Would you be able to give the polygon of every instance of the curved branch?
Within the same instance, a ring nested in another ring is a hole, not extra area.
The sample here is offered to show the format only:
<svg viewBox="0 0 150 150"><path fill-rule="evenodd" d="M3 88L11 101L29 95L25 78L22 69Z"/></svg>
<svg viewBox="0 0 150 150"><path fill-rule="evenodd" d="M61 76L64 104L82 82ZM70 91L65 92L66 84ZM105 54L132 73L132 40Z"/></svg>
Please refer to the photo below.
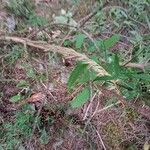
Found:
<svg viewBox="0 0 150 150"><path fill-rule="evenodd" d="M94 61L90 59L85 55L77 52L73 49L72 48L68 48L60 46L58 46L46 43L47 42L39 41L33 41L26 38L15 37L5 36L0 36L0 40L3 41L7 41L11 42L20 43L24 45L30 46L36 48L43 50L43 52L49 52L49 51L58 53L62 55L63 57L68 58L75 58L77 62L78 61L82 61L89 65L89 68L93 69L98 75L109 75L107 71L102 67Z"/></svg>

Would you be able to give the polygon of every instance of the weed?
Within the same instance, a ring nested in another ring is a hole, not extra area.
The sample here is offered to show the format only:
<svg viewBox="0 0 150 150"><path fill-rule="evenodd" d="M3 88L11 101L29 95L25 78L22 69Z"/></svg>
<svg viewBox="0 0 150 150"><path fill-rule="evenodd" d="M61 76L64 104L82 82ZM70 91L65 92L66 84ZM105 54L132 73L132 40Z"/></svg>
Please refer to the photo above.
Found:
<svg viewBox="0 0 150 150"><path fill-rule="evenodd" d="M32 125L34 121L34 111L28 106L27 105L25 109L24 107L24 112L23 110L15 113L15 118L13 118L11 122L9 121L2 124L2 130L0 131L3 131L0 138L1 140L1 146L5 149L14 150L12 149L17 149L19 146L24 144L24 140L29 138L31 136L32 132Z"/></svg>
<svg viewBox="0 0 150 150"><path fill-rule="evenodd" d="M47 24L47 20L46 19L42 17L37 15L35 11L35 6L33 2L34 1L26 0L21 0L23 1L17 0L12 0L8 2L6 7L9 12L15 16L15 18L20 18L21 20L17 22L19 22L17 26L18 29L26 26L26 24L38 27L38 26L42 26L46 24ZM21 21L23 20L24 22Z"/></svg>
<svg viewBox="0 0 150 150"><path fill-rule="evenodd" d="M24 48L16 45L15 45L11 47L10 50L9 54L5 56L7 57L5 59L6 63L7 63L11 65L13 64L19 59L23 57L25 51Z"/></svg>
<svg viewBox="0 0 150 150"><path fill-rule="evenodd" d="M34 13L35 7L33 2L29 0L21 0L23 1L17 0L12 0L8 2L6 7L10 13L15 15L16 17L20 17L22 18L23 16L23 19L29 19L30 15Z"/></svg>

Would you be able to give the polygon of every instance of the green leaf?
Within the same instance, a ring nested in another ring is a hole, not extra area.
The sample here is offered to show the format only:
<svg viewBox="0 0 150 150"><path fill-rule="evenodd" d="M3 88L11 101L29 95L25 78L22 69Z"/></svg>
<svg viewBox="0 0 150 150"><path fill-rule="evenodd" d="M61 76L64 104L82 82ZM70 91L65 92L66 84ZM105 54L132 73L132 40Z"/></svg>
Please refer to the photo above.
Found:
<svg viewBox="0 0 150 150"><path fill-rule="evenodd" d="M65 16L56 16L54 17L55 23L60 24L58 23L63 24L67 24L68 20L69 19Z"/></svg>
<svg viewBox="0 0 150 150"><path fill-rule="evenodd" d="M75 39L75 47L78 49L80 49L82 46L86 37L84 34L78 34Z"/></svg>
<svg viewBox="0 0 150 150"><path fill-rule="evenodd" d="M0 144L0 150L4 150L4 149Z"/></svg>
<svg viewBox="0 0 150 150"><path fill-rule="evenodd" d="M112 63L104 63L106 64L101 64L101 65L109 74L113 75L114 70L112 69L113 67Z"/></svg>
<svg viewBox="0 0 150 150"><path fill-rule="evenodd" d="M115 78L115 77L104 75L106 76L100 76L96 77L93 81L105 81L114 80Z"/></svg>
<svg viewBox="0 0 150 150"><path fill-rule="evenodd" d="M117 55L118 54L115 54L114 59L113 65L114 73L117 77L118 76L120 72L119 58Z"/></svg>
<svg viewBox="0 0 150 150"><path fill-rule="evenodd" d="M71 46L72 42L73 41L68 40L65 40L63 44L65 47L70 46Z"/></svg>
<svg viewBox="0 0 150 150"><path fill-rule="evenodd" d="M92 81L96 78L97 74L96 72L88 70L89 69L86 69L81 77L80 76L79 83L83 84L89 82L87 81Z"/></svg>
<svg viewBox="0 0 150 150"><path fill-rule="evenodd" d="M127 80L124 81L123 79L121 82L121 85L119 85L129 90L130 91L136 91L136 83L134 82L130 82Z"/></svg>
<svg viewBox="0 0 150 150"><path fill-rule="evenodd" d="M41 134L40 141L41 144L47 144L49 141L49 136L46 131L47 130L43 129Z"/></svg>
<svg viewBox="0 0 150 150"><path fill-rule="evenodd" d="M72 0L73 5L74 4L77 4L79 0Z"/></svg>
<svg viewBox="0 0 150 150"><path fill-rule="evenodd" d="M68 87L70 90L73 86L75 82L79 77L82 73L83 74L88 65L81 62L79 62L71 73L68 81Z"/></svg>
<svg viewBox="0 0 150 150"><path fill-rule="evenodd" d="M145 81L150 81L150 75L148 74L134 74L133 77L138 79L147 80Z"/></svg>
<svg viewBox="0 0 150 150"><path fill-rule="evenodd" d="M90 89L88 88L86 88L76 96L70 103L72 108L76 108L80 107L88 101L90 97Z"/></svg>
<svg viewBox="0 0 150 150"><path fill-rule="evenodd" d="M104 45L106 49L108 49L112 47L120 40L120 36L118 34L114 34L113 36L105 40L104 41Z"/></svg>
<svg viewBox="0 0 150 150"><path fill-rule="evenodd" d="M28 86L28 85L27 81L23 80L20 80L18 84L17 83L17 87L24 87Z"/></svg>
<svg viewBox="0 0 150 150"><path fill-rule="evenodd" d="M33 14L29 16L29 18L28 23L36 27L37 27L40 26L38 27L46 25L48 22L44 17L38 16L35 14Z"/></svg>
<svg viewBox="0 0 150 150"><path fill-rule="evenodd" d="M12 97L11 97L10 101L16 103L14 102L18 102L21 98L21 95L19 94L16 95Z"/></svg>
<svg viewBox="0 0 150 150"><path fill-rule="evenodd" d="M121 76L122 71L120 66L119 63L119 57L116 55L118 54L114 55L111 57L112 59L111 63L102 64L102 66L111 76L116 77L117 77L117 78Z"/></svg>
<svg viewBox="0 0 150 150"><path fill-rule="evenodd" d="M30 67L27 71L27 76L31 78L35 78L36 76L34 70L31 68Z"/></svg>
<svg viewBox="0 0 150 150"><path fill-rule="evenodd" d="M94 55L89 58L91 59L97 63L98 65L100 61L99 62L99 57L96 55Z"/></svg>

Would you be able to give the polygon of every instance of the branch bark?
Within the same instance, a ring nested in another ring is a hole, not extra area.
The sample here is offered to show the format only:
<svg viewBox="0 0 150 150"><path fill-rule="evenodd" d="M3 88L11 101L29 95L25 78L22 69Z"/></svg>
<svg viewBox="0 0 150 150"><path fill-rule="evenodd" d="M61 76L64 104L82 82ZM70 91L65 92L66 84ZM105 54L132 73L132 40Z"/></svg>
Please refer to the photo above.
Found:
<svg viewBox="0 0 150 150"><path fill-rule="evenodd" d="M44 53L51 51L51 52L55 52L60 54L65 58L75 58L77 62L78 61L82 61L86 63L87 65L88 63L89 68L93 69L97 74L102 76L103 75L109 75L107 71L102 67L94 61L90 59L85 55L77 52L74 50L73 49L60 46L52 45L42 41L33 41L26 38L15 37L5 36L0 36L0 41L6 41L11 42L18 43L29 46L39 49L43 50L43 52L46 52Z"/></svg>

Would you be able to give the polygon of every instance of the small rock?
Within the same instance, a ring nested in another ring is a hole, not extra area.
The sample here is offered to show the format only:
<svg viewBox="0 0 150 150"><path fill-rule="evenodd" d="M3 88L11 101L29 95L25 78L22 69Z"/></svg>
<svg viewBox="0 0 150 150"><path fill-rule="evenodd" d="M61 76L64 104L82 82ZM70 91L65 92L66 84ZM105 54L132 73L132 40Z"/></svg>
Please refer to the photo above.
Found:
<svg viewBox="0 0 150 150"><path fill-rule="evenodd" d="M12 16L7 18L7 23L6 23L9 33L13 32L15 29L16 23L14 17L15 16Z"/></svg>

